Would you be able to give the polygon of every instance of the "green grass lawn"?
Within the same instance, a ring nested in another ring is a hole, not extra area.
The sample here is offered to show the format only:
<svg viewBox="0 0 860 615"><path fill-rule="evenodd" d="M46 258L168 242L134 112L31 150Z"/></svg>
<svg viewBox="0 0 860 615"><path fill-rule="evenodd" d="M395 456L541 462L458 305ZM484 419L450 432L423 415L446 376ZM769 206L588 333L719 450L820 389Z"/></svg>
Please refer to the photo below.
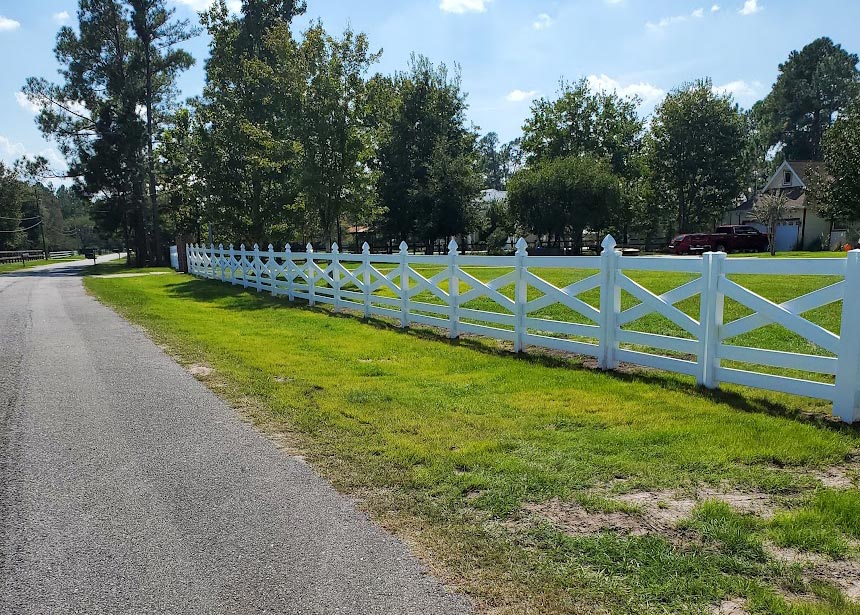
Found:
<svg viewBox="0 0 860 615"><path fill-rule="evenodd" d="M723 600L743 598L748 613L809 614L860 613L858 606L846 600L836 582L813 566L781 560L775 547L792 548L819 560L817 566L857 566L859 492L849 483L825 487L817 473L848 462L858 446L858 431L827 420L827 406L811 400L732 387L719 391L702 391L687 377L637 370L605 374L585 367L576 359L537 353L515 356L490 339L447 340L441 332L425 328L402 330L385 321L338 314L224 284L173 274L119 279L87 277L85 284L99 299L142 326L181 363L211 366L205 383L251 417L263 429L284 438L340 490L353 496L385 527L402 537L439 575L468 594L482 611L500 613L708 613ZM764 499L777 516L727 505L715 492L745 494ZM698 504L685 509L670 529L648 519L698 493ZM792 296L822 281L773 282L767 292ZM600 526L602 515L644 525L646 531L627 533ZM592 522L588 531L572 531L570 520L547 513L555 508L572 511ZM670 288L677 280L653 279L651 285Z"/></svg>
<svg viewBox="0 0 860 615"><path fill-rule="evenodd" d="M52 264L82 260L84 257L80 255L54 259L43 259L28 261L25 263L17 262L0 264L0 273L5 273L33 267Z"/></svg>

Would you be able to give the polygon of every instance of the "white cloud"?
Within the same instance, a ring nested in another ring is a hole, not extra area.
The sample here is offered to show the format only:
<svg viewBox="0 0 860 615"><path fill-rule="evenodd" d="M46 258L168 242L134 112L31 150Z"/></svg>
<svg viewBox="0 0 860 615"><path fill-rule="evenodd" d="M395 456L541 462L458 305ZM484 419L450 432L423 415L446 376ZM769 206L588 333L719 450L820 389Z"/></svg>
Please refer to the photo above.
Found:
<svg viewBox="0 0 860 615"><path fill-rule="evenodd" d="M174 0L175 4L180 4L188 7L193 10L198 12L206 10L211 6L214 0ZM233 13L239 13L241 9L241 0L227 0L227 6L229 11Z"/></svg>
<svg viewBox="0 0 860 615"><path fill-rule="evenodd" d="M525 91L518 89L514 89L506 95L506 100L510 102L521 102L526 100L530 100L536 97L540 93L536 90Z"/></svg>
<svg viewBox="0 0 860 615"><path fill-rule="evenodd" d="M718 4L714 4L713 6L712 4L710 11L713 13L715 13L721 10L721 8Z"/></svg>
<svg viewBox="0 0 860 615"><path fill-rule="evenodd" d="M764 8L758 4L758 0L745 0L743 7L737 12L742 15L751 15L760 11Z"/></svg>
<svg viewBox="0 0 860 615"><path fill-rule="evenodd" d="M13 19L7 18L1 15L0 16L0 31L10 31L15 30L19 28L21 24L17 21Z"/></svg>
<svg viewBox="0 0 860 615"><path fill-rule="evenodd" d="M704 8L697 8L688 15L681 15L665 17L655 23L650 21L646 23L646 27L651 30L658 31L666 28L669 26L685 22L691 19L700 19L704 17Z"/></svg>
<svg viewBox="0 0 860 615"><path fill-rule="evenodd" d="M54 14L53 17L54 21L59 24L63 24L67 22L70 18L70 14L66 11L62 11Z"/></svg>
<svg viewBox="0 0 860 615"><path fill-rule="evenodd" d="M478 12L478 13L486 11L486 6L493 0L441 0L439 7L442 11L452 13L461 14L469 12Z"/></svg>
<svg viewBox="0 0 860 615"><path fill-rule="evenodd" d="M554 21L549 15L545 13L540 13L532 25L535 30L542 30L548 28L553 25Z"/></svg>
<svg viewBox="0 0 860 615"><path fill-rule="evenodd" d="M41 109L41 105L35 103L30 101L22 91L16 91L15 94L15 98L19 106L29 112L33 114L38 113Z"/></svg>
<svg viewBox="0 0 860 615"><path fill-rule="evenodd" d="M646 108L653 107L665 97L666 92L660 88L651 84L643 82L622 85L619 81L604 74L596 75L591 74L586 78L589 86L593 91L614 92L621 96L627 97L634 96L638 96L641 101L641 106Z"/></svg>
<svg viewBox="0 0 860 615"><path fill-rule="evenodd" d="M18 159L24 156L33 157L38 156L42 156L46 158L53 169L59 171L66 171L68 166L62 155L53 147L46 147L39 151L34 152L28 151L24 144L19 142L15 142L0 134L0 161L10 166Z"/></svg>
<svg viewBox="0 0 860 615"><path fill-rule="evenodd" d="M755 81L749 83L743 80L735 80L719 86L714 86L713 90L720 94L729 94L737 101L751 102L760 98L762 85L761 82Z"/></svg>

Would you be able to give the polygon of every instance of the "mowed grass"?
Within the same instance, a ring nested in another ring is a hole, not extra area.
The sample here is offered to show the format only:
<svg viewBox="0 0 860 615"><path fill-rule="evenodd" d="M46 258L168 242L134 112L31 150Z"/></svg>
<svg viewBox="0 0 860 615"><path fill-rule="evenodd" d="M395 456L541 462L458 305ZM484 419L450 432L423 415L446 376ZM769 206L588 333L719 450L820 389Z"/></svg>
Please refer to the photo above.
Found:
<svg viewBox="0 0 860 615"><path fill-rule="evenodd" d="M735 388L713 392L698 389L689 378L643 371L605 374L583 367L577 359L535 354L516 357L492 340L447 340L442 333L424 328L400 329L383 320L363 321L354 314L340 315L220 283L175 274L118 279L88 277L84 284L109 306L142 325L182 363L203 363L215 369L207 384L236 405L244 408L262 428L284 433L339 490L357 496L374 517L415 547L441 576L470 595L479 607L496 613L704 613L724 599L743 597L750 613L860 613L831 585L804 580L802 569L775 561L762 547L767 540L836 556L851 557L857 494L855 489L823 489L814 472L845 461L857 448L857 432L822 419L799 420L800 413L823 414L827 408L815 401ZM662 535L626 536L607 531L586 535L569 534L550 522L525 523L523 506L558 498L605 510L636 511L612 500L614 493L639 490L694 489L705 484L772 496L782 512L772 521L745 515L718 502L701 504L684 524L694 540L680 543ZM798 528L811 527L833 544L827 549L815 549ZM793 296L803 291L796 282L769 290ZM653 280L653 285L678 285L670 280Z"/></svg>
<svg viewBox="0 0 860 615"><path fill-rule="evenodd" d="M0 264L0 273L4 273L45 265L82 260L83 256L77 255L79 256L73 256L54 259L43 259L28 261L25 263L17 262Z"/></svg>

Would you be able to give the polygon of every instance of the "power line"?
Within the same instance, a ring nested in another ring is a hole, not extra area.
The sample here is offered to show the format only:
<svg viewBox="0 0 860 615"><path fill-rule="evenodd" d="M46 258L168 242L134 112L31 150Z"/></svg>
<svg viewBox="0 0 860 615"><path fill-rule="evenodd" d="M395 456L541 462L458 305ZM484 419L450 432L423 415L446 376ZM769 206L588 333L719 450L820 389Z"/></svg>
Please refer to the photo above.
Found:
<svg viewBox="0 0 860 615"><path fill-rule="evenodd" d="M41 219L40 221L33 225L25 228L20 229L6 230L0 230L0 233L8 233L25 232L32 229L38 227L41 223L42 225Z"/></svg>
<svg viewBox="0 0 860 615"><path fill-rule="evenodd" d="M10 217L0 216L0 219L9 220L17 220L21 222L27 221L35 219L40 219L41 217L42 216L25 217L27 218Z"/></svg>

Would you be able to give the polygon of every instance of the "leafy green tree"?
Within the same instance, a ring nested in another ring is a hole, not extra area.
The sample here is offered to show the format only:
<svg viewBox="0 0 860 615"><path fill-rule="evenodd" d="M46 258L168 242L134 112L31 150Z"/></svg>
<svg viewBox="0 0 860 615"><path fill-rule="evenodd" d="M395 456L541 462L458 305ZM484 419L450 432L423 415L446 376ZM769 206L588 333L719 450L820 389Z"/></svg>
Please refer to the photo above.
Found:
<svg viewBox="0 0 860 615"><path fill-rule="evenodd" d="M827 37L820 37L798 51L791 51L787 61L779 65L779 74L771 92L753 107L753 113L763 128L768 146L781 145L784 158L794 160L822 160L821 142L825 132L840 111L857 95L860 73L857 68L858 56L847 51Z"/></svg>
<svg viewBox="0 0 860 615"><path fill-rule="evenodd" d="M201 228L203 209L198 181L201 171L199 165L198 146L193 128L193 116L190 108L182 107L170 116L160 138L157 150L158 176L163 210L166 214L168 228L175 234L184 236L192 235L197 242L202 241Z"/></svg>
<svg viewBox="0 0 860 615"><path fill-rule="evenodd" d="M200 145L201 188L206 202L206 215L220 233L229 234L233 241L258 242L268 239L279 244L296 237L295 211L299 207L297 178L300 161L299 146L294 132L297 124L298 101L295 95L287 102L278 98L284 93L275 87L277 68L284 68L277 60L275 47L266 41L275 36L282 45L289 41L289 24L294 17L304 12L304 2L285 0L271 2L245 0L239 17L231 16L224 0L219 0L200 17L211 38L210 56L206 64L206 82L201 100L196 104L195 129Z"/></svg>
<svg viewBox="0 0 860 615"><path fill-rule="evenodd" d="M156 183L156 162L154 152L156 134L175 92L175 83L178 73L191 67L195 61L191 55L175 46L191 38L196 32L189 27L187 20L172 20L175 9L167 9L163 0L128 0L131 8L131 26L137 38L137 48L143 64L144 82L143 99L146 115L146 149L148 188L151 211L155 263L162 262L162 255Z"/></svg>
<svg viewBox="0 0 860 615"><path fill-rule="evenodd" d="M604 225L610 213L618 206L620 199L620 189L619 180L606 161L589 154L583 154L542 160L516 173L509 182L508 199L513 216L520 226L538 235L548 235L557 241L566 236L573 238L575 253L581 252L583 230L587 228L598 228Z"/></svg>
<svg viewBox="0 0 860 615"><path fill-rule="evenodd" d="M41 109L37 121L42 132L56 139L62 152L70 162L70 175L74 176L82 194L110 204L114 215L97 217L105 231L122 225L126 240L133 234L137 263L142 265L149 261L149 244L146 224L144 191L145 175L146 128L137 111L145 98L138 43L131 30L127 7L118 0L80 0L78 28L64 27L58 32L55 54L61 67L62 84L52 84L43 79L29 78L23 92Z"/></svg>
<svg viewBox="0 0 860 615"><path fill-rule="evenodd" d="M342 245L342 223L345 216L353 220L365 217L372 202L372 176L368 165L371 157L371 132L368 126L370 115L368 84L365 76L370 66L378 60L380 54L371 52L366 35L346 29L341 39L328 35L318 21L306 30L300 43L295 45L286 29L277 30L267 41L276 60L275 85L278 100L284 102L283 117L290 117L290 106L298 110L292 114L296 121L291 131L298 146L297 182L305 207L317 217L320 229L327 244L334 238Z"/></svg>
<svg viewBox="0 0 860 615"><path fill-rule="evenodd" d="M484 180L484 187L489 189L503 190L504 184L502 155L498 134L494 132L489 132L478 140L477 146L479 155L479 161Z"/></svg>
<svg viewBox="0 0 860 615"><path fill-rule="evenodd" d="M683 86L671 92L655 111L649 141L649 163L655 193L666 199L669 207L667 224L679 232L687 232L713 225L742 193L746 171L745 149L748 132L748 124L730 97L716 94L709 80L701 80Z"/></svg>
<svg viewBox="0 0 860 615"><path fill-rule="evenodd" d="M476 148L476 135L465 123L466 103L458 74L450 75L444 64L435 66L424 56L412 56L409 71L396 74L387 87L380 86L378 90L389 93L389 97L380 97L386 127L377 154L378 181L377 186L380 202L387 210L385 225L391 234L402 239L416 237L426 240L428 252L436 240L464 233L475 223L477 198L481 185Z"/></svg>
<svg viewBox="0 0 860 615"><path fill-rule="evenodd" d="M811 201L821 216L832 221L848 222L860 219L860 99L858 99L842 112L825 135L823 143L824 172L811 177L809 183Z"/></svg>
<svg viewBox="0 0 860 615"><path fill-rule="evenodd" d="M635 172L634 159L640 150L644 123L637 113L638 98L633 97L625 98L611 92L592 92L586 80L582 79L572 84L563 80L556 99L541 98L533 103L531 113L523 128L522 147L528 163L567 156L585 154L607 159L614 173L625 177Z"/></svg>
<svg viewBox="0 0 860 615"><path fill-rule="evenodd" d="M0 250L12 250L20 247L25 237L19 229L29 226L29 224L22 224L22 212L23 186L14 170L0 162Z"/></svg>

